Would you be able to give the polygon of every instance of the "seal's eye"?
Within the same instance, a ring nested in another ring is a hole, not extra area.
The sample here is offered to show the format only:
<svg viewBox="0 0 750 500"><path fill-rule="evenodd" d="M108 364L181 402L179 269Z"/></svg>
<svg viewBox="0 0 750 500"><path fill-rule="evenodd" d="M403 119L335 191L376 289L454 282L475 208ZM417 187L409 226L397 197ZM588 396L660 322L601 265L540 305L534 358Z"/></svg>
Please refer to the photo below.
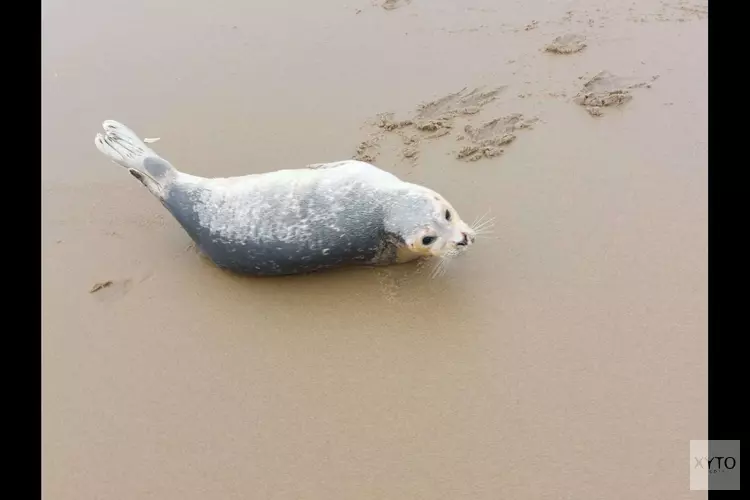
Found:
<svg viewBox="0 0 750 500"><path fill-rule="evenodd" d="M435 241L436 237L432 236L427 236L422 239L422 244L426 246L428 246L429 245Z"/></svg>
<svg viewBox="0 0 750 500"><path fill-rule="evenodd" d="M451 220L451 214L449 210L446 210L445 213L445 219L449 221Z"/></svg>

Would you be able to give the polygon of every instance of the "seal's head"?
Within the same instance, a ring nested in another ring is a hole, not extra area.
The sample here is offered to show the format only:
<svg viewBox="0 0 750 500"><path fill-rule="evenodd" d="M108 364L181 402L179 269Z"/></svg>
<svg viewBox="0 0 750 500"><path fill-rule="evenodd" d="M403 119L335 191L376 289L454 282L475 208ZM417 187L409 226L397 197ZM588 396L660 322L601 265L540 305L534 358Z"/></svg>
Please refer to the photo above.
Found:
<svg viewBox="0 0 750 500"><path fill-rule="evenodd" d="M401 194L389 218L392 226L396 226L397 232L404 241L405 248L413 257L434 257L447 258L456 256L464 251L475 242L476 231L462 220L455 208L439 194L427 188L420 186L410 185L410 190Z"/></svg>

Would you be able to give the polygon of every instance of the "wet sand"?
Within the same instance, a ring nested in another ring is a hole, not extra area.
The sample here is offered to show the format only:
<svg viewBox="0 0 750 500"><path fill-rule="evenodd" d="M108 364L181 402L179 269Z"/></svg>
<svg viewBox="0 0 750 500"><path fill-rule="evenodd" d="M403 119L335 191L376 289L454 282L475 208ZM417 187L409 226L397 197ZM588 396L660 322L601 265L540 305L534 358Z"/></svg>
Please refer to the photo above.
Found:
<svg viewBox="0 0 750 500"><path fill-rule="evenodd" d="M43 2L43 134L42 143L43 491L46 499L375 499L704 498L689 489L688 440L707 438L707 8L705 1L570 2L469 0L463 1L290 1L215 2L47 0ZM238 175L349 158L369 149L376 165L439 191L469 220L490 210L496 216L495 239L481 240L440 279L432 280L412 264L381 270L359 269L277 279L248 279L219 271L189 247L189 237L141 185L95 150L93 139L103 119L122 120L144 137L160 137L154 148L183 171L206 176ZM451 115L438 138L434 130L382 129L377 120L384 113L413 119L420 105L468 88L504 88L479 110ZM483 145L485 124L516 113L535 121L507 143ZM586 84L603 71L616 76L628 98L581 99ZM586 43L582 49L547 51L556 41ZM458 153L474 142L480 156L469 162ZM112 283L90 294L94 284Z"/></svg>

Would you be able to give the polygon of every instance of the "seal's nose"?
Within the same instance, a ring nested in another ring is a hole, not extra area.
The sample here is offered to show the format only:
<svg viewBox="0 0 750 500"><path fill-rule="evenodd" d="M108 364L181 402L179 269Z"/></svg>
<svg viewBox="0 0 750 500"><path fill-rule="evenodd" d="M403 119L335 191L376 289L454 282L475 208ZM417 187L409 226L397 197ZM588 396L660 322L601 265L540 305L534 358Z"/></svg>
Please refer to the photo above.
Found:
<svg viewBox="0 0 750 500"><path fill-rule="evenodd" d="M461 241L456 243L459 246L466 246L469 242L469 240L468 236L466 232L462 232L463 238Z"/></svg>

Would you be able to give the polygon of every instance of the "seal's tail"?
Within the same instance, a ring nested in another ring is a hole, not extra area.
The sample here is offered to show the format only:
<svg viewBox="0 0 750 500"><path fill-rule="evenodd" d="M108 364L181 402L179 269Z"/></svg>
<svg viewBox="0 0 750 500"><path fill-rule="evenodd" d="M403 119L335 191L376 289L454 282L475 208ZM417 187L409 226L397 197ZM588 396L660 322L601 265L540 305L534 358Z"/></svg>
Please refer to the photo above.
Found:
<svg viewBox="0 0 750 500"><path fill-rule="evenodd" d="M104 133L98 133L95 138L95 145L102 153L116 163L128 169L130 173L140 181L154 194L159 197L163 196L165 187L176 175L177 171L171 164L162 158L152 150L130 129L117 121L108 120L103 122Z"/></svg>

